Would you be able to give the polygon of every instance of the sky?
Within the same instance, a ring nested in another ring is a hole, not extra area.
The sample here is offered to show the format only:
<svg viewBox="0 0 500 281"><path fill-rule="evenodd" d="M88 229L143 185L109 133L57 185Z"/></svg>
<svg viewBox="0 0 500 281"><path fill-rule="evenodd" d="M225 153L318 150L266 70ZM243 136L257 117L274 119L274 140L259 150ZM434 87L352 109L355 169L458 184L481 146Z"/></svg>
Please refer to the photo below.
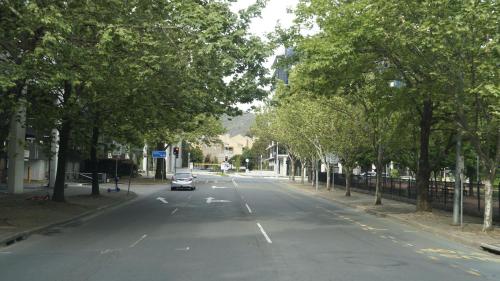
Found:
<svg viewBox="0 0 500 281"><path fill-rule="evenodd" d="M299 0L269 0L265 8L262 12L261 18L254 19L250 28L250 31L256 35L263 36L267 33L272 32L278 21L279 21L281 25L287 27L291 25L295 15L287 13L287 9L294 8L297 4ZM247 7L255 2L255 0L240 0L232 4L232 8L233 12L238 12L238 11Z"/></svg>
<svg viewBox="0 0 500 281"><path fill-rule="evenodd" d="M267 33L273 32L278 23L283 27L288 27L292 25L294 17L294 15L287 12L288 8L294 8L298 2L298 0L269 0L260 18L255 18L252 22L250 28L250 32L264 38ZM242 9L244 9L255 2L255 0L240 0L232 4L232 8L233 12L237 12ZM275 55L269 58L266 64L266 67L271 68L275 56L284 53L284 49L279 49L275 51ZM251 105L239 105L239 109L245 110L249 109ZM259 103L255 103L254 105L259 105Z"/></svg>

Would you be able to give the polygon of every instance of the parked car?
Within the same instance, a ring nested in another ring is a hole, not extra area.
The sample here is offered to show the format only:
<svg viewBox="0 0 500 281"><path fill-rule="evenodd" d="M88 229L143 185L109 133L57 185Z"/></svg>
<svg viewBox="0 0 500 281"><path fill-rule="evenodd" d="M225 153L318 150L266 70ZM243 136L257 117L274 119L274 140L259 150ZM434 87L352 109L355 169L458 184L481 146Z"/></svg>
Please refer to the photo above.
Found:
<svg viewBox="0 0 500 281"><path fill-rule="evenodd" d="M377 173L373 171L367 171L369 172L364 172L359 175L364 177L366 176L369 177L375 177Z"/></svg>
<svg viewBox="0 0 500 281"><path fill-rule="evenodd" d="M196 176L195 176L190 172L176 172L172 178L171 185L171 190L183 189L196 190L195 181Z"/></svg>

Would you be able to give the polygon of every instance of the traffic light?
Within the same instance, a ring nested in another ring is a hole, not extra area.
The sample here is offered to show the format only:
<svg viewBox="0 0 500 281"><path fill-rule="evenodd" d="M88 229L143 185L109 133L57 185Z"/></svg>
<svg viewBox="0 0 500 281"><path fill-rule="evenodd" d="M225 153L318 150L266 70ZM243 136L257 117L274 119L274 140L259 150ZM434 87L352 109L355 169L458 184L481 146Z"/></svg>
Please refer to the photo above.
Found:
<svg viewBox="0 0 500 281"><path fill-rule="evenodd" d="M179 147L174 147L173 152L175 156L175 158L178 158L179 154Z"/></svg>

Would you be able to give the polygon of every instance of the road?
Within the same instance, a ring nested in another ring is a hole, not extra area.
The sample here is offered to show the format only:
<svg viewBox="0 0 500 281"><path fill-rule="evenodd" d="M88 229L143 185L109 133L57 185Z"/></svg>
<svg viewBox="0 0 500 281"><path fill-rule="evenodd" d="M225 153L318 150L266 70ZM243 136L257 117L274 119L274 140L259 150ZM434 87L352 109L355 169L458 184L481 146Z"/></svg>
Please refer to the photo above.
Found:
<svg viewBox="0 0 500 281"><path fill-rule="evenodd" d="M238 280L357 280L430 280L500 280L500 258L424 232L406 225L370 215L302 192L281 181L261 178L239 178L208 176L199 176L197 191L171 191L165 186L124 206L104 213L89 220L56 228L9 247L0 249L0 281L119 280L201 280L205 281Z"/></svg>

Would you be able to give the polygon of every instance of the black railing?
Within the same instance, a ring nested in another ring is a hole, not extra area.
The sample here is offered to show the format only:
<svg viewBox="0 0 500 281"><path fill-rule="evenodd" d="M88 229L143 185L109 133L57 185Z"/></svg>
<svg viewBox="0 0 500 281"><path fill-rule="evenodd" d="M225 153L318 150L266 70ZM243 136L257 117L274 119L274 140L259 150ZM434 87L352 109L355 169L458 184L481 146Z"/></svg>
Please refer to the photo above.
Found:
<svg viewBox="0 0 500 281"><path fill-rule="evenodd" d="M410 178L406 179L387 177L382 177L381 182L382 197L415 204L417 196L416 181ZM428 194L434 208L451 211L453 208L454 186L454 182L446 181L435 181L431 179ZM470 215L482 217L484 210L484 185L476 183L464 183L464 196L463 200L464 204L464 213ZM360 176L352 175L351 188L355 191L365 193L374 194L376 185L376 177L366 176ZM500 196L499 187L494 187L493 198L493 205L496 210L494 214L495 220L500 221ZM338 186L345 187L345 175L334 173L330 178ZM326 173L320 173L318 178L320 182L326 182Z"/></svg>

